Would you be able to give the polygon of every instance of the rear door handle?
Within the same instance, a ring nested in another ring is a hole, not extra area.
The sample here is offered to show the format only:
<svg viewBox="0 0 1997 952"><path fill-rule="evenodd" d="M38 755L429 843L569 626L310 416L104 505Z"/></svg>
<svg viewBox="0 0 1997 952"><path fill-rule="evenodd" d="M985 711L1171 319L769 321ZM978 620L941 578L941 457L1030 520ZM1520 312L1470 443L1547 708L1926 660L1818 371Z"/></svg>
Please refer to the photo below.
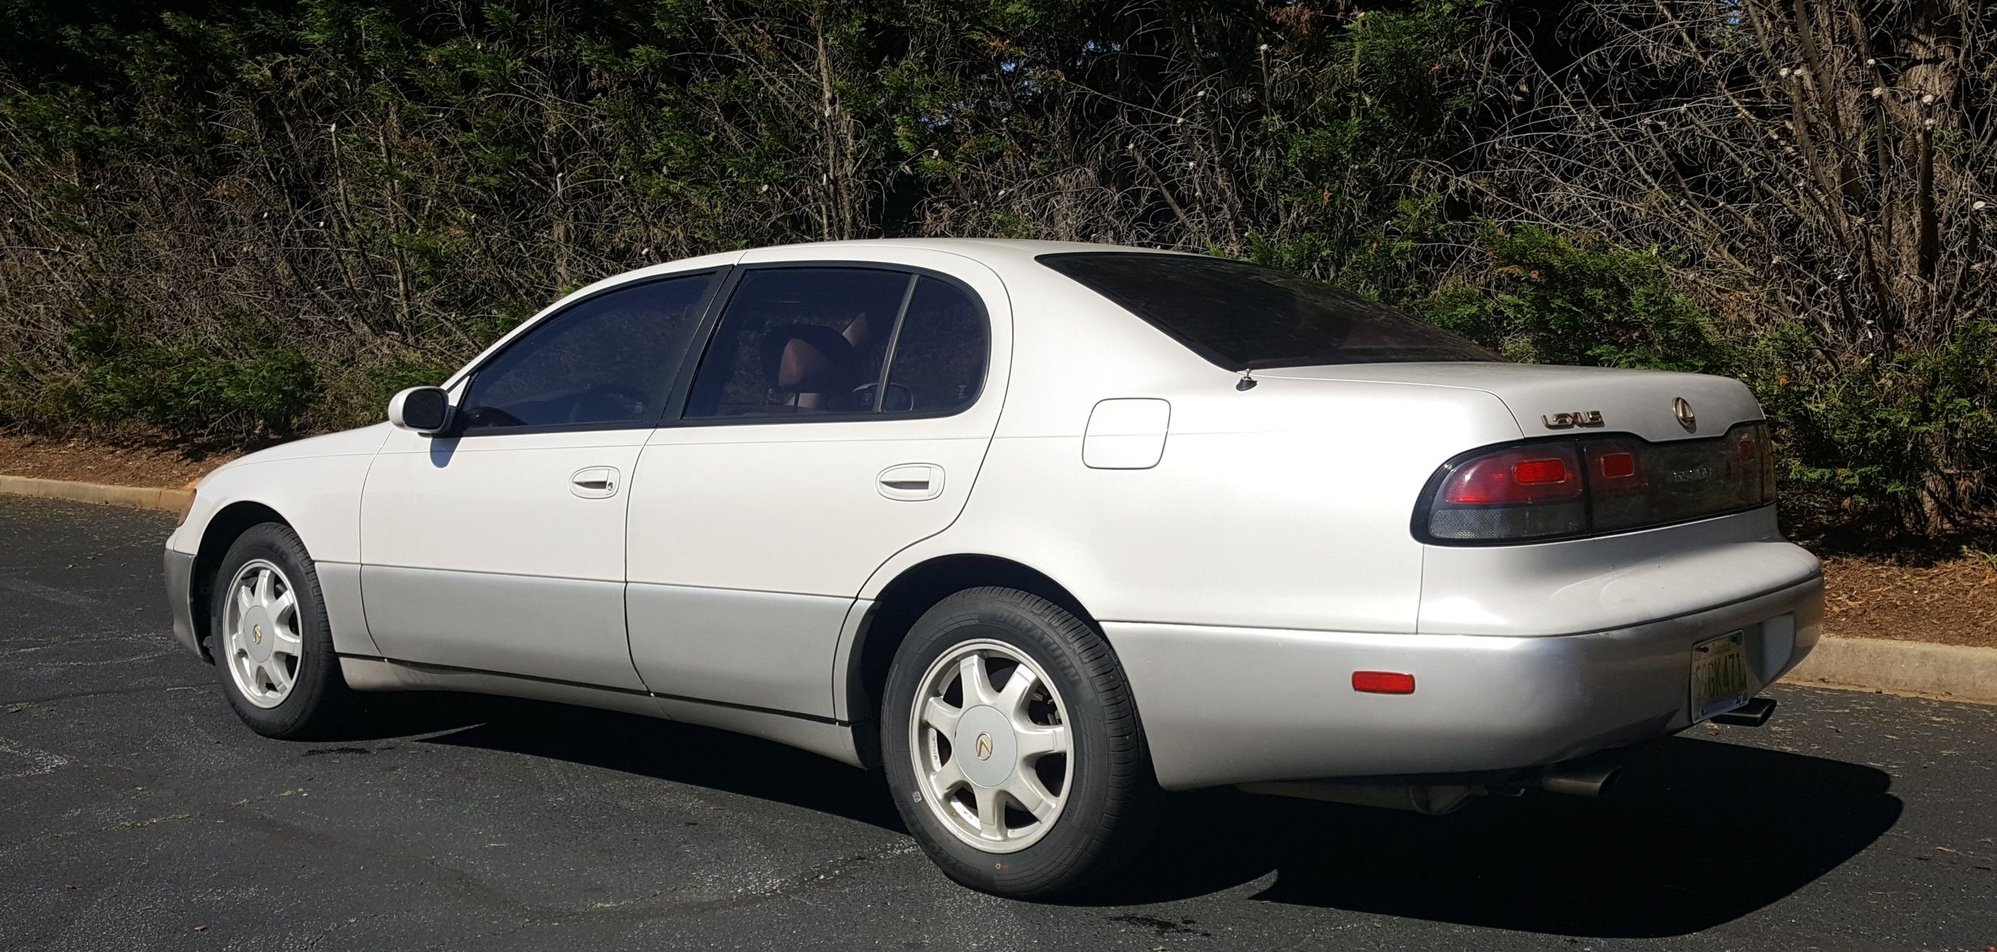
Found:
<svg viewBox="0 0 1997 952"><path fill-rule="evenodd" d="M934 464L916 463L893 466L881 472L878 477L878 490L885 498L901 501L923 501L937 498L942 494L944 483L944 473L941 467Z"/></svg>
<svg viewBox="0 0 1997 952"><path fill-rule="evenodd" d="M612 467L590 467L575 472L570 479L570 492L581 498L607 498L616 495L618 483L618 470Z"/></svg>

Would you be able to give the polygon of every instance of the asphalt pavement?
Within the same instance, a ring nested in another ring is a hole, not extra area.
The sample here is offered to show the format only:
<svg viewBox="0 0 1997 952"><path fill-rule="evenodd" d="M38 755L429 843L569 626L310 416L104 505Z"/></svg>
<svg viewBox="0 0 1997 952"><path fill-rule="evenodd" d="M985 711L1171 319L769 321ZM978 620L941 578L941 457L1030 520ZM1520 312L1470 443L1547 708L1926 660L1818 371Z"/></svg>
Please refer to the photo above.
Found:
<svg viewBox="0 0 1997 952"><path fill-rule="evenodd" d="M372 701L366 728L327 743L279 742L253 736L224 706L214 670L174 646L161 591L159 550L172 518L146 512L0 497L0 949L1014 949L1965 949L1997 945L1997 708L1777 686L1781 710L1765 729L1701 727L1639 753L1609 796L1593 801L1542 795L1482 801L1442 818L1215 792L1175 797L1153 850L1118 882L1074 904L1027 904L988 897L951 884L914 848L873 775L771 744L649 719L495 699L388 695Z"/></svg>

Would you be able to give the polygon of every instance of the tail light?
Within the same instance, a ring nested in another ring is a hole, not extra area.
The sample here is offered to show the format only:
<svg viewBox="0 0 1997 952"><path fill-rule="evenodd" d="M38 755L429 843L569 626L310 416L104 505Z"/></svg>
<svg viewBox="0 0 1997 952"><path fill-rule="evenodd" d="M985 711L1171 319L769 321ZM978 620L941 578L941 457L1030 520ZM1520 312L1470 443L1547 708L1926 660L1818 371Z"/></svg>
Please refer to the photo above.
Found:
<svg viewBox="0 0 1997 952"><path fill-rule="evenodd" d="M1415 520L1416 536L1441 545L1541 541L1645 528L1755 508L1773 502L1773 465L1766 425L1755 423L1739 425L1720 438L1657 444L1618 435L1531 442L1471 452L1442 467L1424 495Z"/></svg>

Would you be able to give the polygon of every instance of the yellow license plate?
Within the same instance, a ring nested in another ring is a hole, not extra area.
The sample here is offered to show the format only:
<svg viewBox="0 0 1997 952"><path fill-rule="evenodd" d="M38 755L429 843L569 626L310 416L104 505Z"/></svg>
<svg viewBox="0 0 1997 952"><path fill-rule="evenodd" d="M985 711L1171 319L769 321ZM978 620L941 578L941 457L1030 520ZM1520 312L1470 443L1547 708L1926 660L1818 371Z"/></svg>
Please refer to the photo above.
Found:
<svg viewBox="0 0 1997 952"><path fill-rule="evenodd" d="M1691 720L1696 723L1741 706L1752 697L1746 665L1743 631L1737 631L1694 645L1691 669Z"/></svg>

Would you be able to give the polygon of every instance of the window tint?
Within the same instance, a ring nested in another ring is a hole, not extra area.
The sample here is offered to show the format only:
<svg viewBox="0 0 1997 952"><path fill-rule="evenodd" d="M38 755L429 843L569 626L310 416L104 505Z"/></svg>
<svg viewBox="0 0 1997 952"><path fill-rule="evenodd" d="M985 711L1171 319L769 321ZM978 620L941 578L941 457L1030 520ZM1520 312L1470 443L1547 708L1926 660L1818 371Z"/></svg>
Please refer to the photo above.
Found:
<svg viewBox="0 0 1997 952"><path fill-rule="evenodd" d="M1258 367L1377 362L1498 360L1497 356L1470 342L1383 305L1341 292L1317 281L1250 264L1189 255L1083 252L1041 256L1038 261L1107 297L1218 365L1236 370Z"/></svg>
<svg viewBox="0 0 1997 952"><path fill-rule="evenodd" d="M961 410L974 401L983 385L989 348L987 322L982 308L966 292L950 283L924 276L919 280L895 343L883 410L890 412L931 413Z"/></svg>
<svg viewBox="0 0 1997 952"><path fill-rule="evenodd" d="M714 276L707 274L646 282L597 295L568 308L527 333L475 373L461 407L468 432L526 426L641 425L655 421L665 402L670 376L690 342L699 319L699 306Z"/></svg>
<svg viewBox="0 0 1997 952"><path fill-rule="evenodd" d="M877 382L894 324L910 291L911 275L894 271L832 268L750 269L739 280L695 380L687 416L784 416L863 412L872 410L871 384Z"/></svg>

